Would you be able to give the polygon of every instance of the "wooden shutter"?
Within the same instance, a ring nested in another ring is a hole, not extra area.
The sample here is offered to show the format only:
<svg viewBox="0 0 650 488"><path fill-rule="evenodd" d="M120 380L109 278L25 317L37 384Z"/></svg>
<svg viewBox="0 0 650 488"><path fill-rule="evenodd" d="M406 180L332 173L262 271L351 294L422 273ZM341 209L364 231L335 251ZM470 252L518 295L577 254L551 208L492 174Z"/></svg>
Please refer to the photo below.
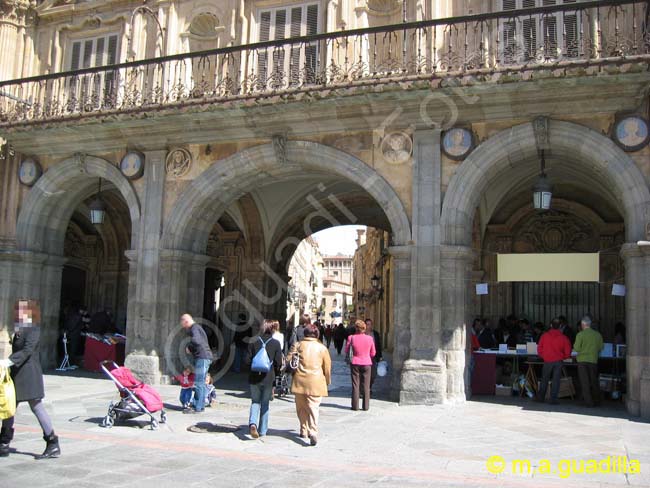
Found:
<svg viewBox="0 0 650 488"><path fill-rule="evenodd" d="M274 34L274 40L283 40L286 38L287 18L287 9L280 9L275 11ZM273 69L280 77L284 72L285 51L284 47L275 47L273 50Z"/></svg>
<svg viewBox="0 0 650 488"><path fill-rule="evenodd" d="M257 71L258 81L258 88L265 86L268 75L268 49L264 48L258 54L258 67ZM259 42L270 41L271 17L271 11L264 11L260 13L259 28Z"/></svg>
<svg viewBox="0 0 650 488"><path fill-rule="evenodd" d="M311 43L305 47L305 83L314 83L316 80L316 76L318 69L318 43ZM307 6L306 21L306 35L315 35L318 33L319 21L317 4Z"/></svg>
<svg viewBox="0 0 650 488"><path fill-rule="evenodd" d="M75 70L79 69L80 65L81 49L81 43L82 42L78 41L73 43L72 47L72 51L70 63L70 70Z"/></svg>
<svg viewBox="0 0 650 488"><path fill-rule="evenodd" d="M294 85L300 83L301 61L301 45L291 45L290 66L289 68L290 72L290 85ZM290 28L290 37L298 37L302 35L302 29L303 7L294 7L291 9Z"/></svg>

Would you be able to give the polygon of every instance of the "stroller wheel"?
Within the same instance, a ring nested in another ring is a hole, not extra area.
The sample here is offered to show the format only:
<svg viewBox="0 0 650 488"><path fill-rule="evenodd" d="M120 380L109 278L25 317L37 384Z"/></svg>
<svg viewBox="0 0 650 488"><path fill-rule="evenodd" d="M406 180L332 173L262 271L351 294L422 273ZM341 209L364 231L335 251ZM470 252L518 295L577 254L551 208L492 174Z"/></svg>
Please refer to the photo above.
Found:
<svg viewBox="0 0 650 488"><path fill-rule="evenodd" d="M112 412L108 414L107 414L102 421L101 426L105 428L110 428L114 425L115 421L115 414L116 413Z"/></svg>
<svg viewBox="0 0 650 488"><path fill-rule="evenodd" d="M166 412L162 411L161 410L160 419L160 423L165 424L167 420L167 417Z"/></svg>
<svg viewBox="0 0 650 488"><path fill-rule="evenodd" d="M152 420L150 426L151 430L157 430L159 425L157 420L153 419Z"/></svg>

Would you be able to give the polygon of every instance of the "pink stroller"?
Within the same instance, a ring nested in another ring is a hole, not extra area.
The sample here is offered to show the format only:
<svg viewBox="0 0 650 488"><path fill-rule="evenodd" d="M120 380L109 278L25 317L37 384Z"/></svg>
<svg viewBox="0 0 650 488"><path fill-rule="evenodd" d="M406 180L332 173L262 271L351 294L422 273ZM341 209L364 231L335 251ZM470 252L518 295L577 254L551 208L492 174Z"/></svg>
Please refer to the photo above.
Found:
<svg viewBox="0 0 650 488"><path fill-rule="evenodd" d="M159 424L153 414L160 411L160 423L166 423L166 414L163 408L163 402L158 392L152 387L136 379L128 368L119 366L113 362L110 371L103 362L100 366L104 372L115 384L120 394L120 401L116 404L111 402L107 414L102 421L102 427L110 428L118 421L130 419L143 415L149 415L151 430L157 429Z"/></svg>

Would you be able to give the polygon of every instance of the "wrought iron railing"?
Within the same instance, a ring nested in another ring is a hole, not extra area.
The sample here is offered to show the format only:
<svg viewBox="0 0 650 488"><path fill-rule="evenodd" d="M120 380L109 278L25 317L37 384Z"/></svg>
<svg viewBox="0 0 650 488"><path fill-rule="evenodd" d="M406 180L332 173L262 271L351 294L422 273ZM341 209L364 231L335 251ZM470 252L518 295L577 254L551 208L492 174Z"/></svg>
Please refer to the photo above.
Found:
<svg viewBox="0 0 650 488"><path fill-rule="evenodd" d="M413 79L428 79L477 73L538 69L574 64L623 62L650 54L649 1L617 0L581 2L565 0L560 5L416 22L307 36L224 48L0 82L0 127L6 127L113 113L145 111L188 104L211 104L232 100L360 85L371 85Z"/></svg>

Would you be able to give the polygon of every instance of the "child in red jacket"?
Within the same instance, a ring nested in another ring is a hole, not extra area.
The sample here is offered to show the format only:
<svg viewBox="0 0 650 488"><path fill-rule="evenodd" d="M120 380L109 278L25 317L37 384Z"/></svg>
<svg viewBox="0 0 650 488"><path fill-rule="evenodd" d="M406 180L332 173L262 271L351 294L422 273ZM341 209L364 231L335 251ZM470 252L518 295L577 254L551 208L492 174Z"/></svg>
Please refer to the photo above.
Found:
<svg viewBox="0 0 650 488"><path fill-rule="evenodd" d="M190 367L186 367L183 371L183 375L176 375L174 378L179 382L181 387L180 398L180 402L183 408L188 408L191 400L193 392L195 375L191 371Z"/></svg>

